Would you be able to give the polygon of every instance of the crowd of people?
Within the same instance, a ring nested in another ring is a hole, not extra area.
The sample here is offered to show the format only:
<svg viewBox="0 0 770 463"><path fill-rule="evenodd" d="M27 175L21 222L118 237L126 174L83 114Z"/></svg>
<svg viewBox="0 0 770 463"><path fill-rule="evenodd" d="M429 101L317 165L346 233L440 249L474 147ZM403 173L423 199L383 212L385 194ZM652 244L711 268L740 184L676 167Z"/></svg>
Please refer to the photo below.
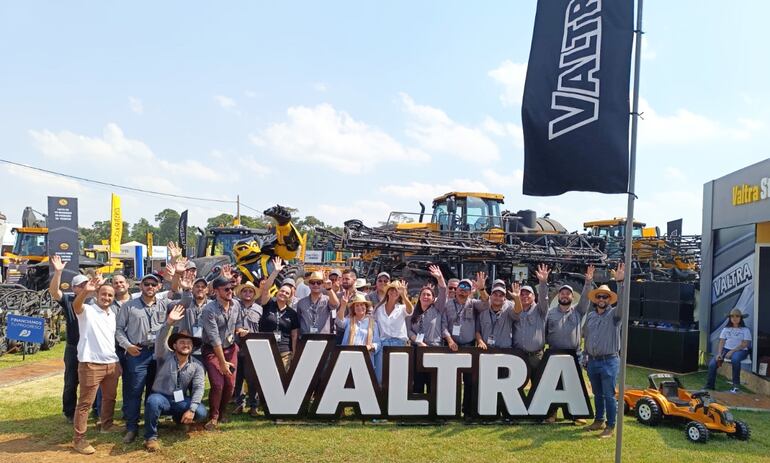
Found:
<svg viewBox="0 0 770 463"><path fill-rule="evenodd" d="M519 354L535 372L547 348L570 351L582 360L595 395L596 419L587 429L600 432L600 437L612 437L617 413L615 387L619 364L621 309L615 305L619 296L604 284L593 290L594 266L587 266L584 285L577 304L573 288L563 284L556 293L557 302L552 308L548 293L549 268L541 264L536 273L538 288L497 279L488 287L485 273L478 273L474 279L446 279L437 265L428 268L436 284L422 287L412 302L407 284L382 271L371 286L352 269L311 272L296 280L288 278L273 286L284 265L280 258L273 259L272 273L256 283L241 281L241 275L226 266L213 278L198 274L195 264L182 256L179 247L169 243L171 259L162 276L148 273L139 282L139 293L131 294L125 277L114 274L108 283L99 276L76 275L71 282L72 294L63 294L59 286L64 265L58 257L50 258L54 272L48 291L62 305L66 317L65 382L62 397L63 413L74 428L73 446L79 453L92 454L95 450L85 438L89 413L94 409L97 432L124 432L125 444L137 439L143 407L144 445L149 452L159 449L158 422L162 415L170 415L176 423L187 426L197 422L207 430L214 430L232 414L258 415L257 387L245 373L242 341L250 332L273 333L284 368L288 371L302 335L334 334L339 345L366 346L378 381L382 381L383 349L388 346L446 346L454 352L459 348L505 349ZM474 385L469 373L463 373L463 413L468 418L475 414L470 402ZM126 428L113 424L118 378L122 378L122 414ZM430 392L430 374L416 371L412 392ZM624 269L621 263L614 275L621 292ZM207 404L203 404L205 377L210 383ZM544 421L557 421L555 412Z"/></svg>

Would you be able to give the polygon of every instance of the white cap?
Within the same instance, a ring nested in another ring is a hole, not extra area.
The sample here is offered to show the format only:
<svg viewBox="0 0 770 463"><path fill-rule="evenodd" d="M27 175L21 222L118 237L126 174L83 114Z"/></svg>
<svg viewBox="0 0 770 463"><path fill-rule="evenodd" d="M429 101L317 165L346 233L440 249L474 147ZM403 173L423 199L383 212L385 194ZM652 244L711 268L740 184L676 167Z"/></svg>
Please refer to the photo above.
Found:
<svg viewBox="0 0 770 463"><path fill-rule="evenodd" d="M80 274L78 274L72 278L71 284L73 287L78 286L90 280L87 276Z"/></svg>

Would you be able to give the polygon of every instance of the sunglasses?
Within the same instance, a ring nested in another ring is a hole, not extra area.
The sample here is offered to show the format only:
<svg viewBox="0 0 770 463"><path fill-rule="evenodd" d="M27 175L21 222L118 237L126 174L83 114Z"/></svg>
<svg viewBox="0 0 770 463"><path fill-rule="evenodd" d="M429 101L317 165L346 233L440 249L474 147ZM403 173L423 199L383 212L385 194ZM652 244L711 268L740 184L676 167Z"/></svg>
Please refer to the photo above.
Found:
<svg viewBox="0 0 770 463"><path fill-rule="evenodd" d="M605 300L603 299L607 299L611 298L607 295L602 295L604 294L595 296L597 298L595 299L600 299Z"/></svg>
<svg viewBox="0 0 770 463"><path fill-rule="evenodd" d="M447 289L450 290L455 290L459 287L455 286L448 286Z"/></svg>
<svg viewBox="0 0 770 463"><path fill-rule="evenodd" d="M458 289L465 290L470 290L471 288L471 286L464 285L460 285L456 288Z"/></svg>
<svg viewBox="0 0 770 463"><path fill-rule="evenodd" d="M157 287L158 285L158 283L152 282L146 282L141 284L144 286L147 287Z"/></svg>
<svg viewBox="0 0 770 463"><path fill-rule="evenodd" d="M321 281L315 280L317 281L310 281L307 283L311 286L321 285L324 283Z"/></svg>
<svg viewBox="0 0 770 463"><path fill-rule="evenodd" d="M221 287L223 288L218 288L226 292L231 292L233 291L233 287Z"/></svg>

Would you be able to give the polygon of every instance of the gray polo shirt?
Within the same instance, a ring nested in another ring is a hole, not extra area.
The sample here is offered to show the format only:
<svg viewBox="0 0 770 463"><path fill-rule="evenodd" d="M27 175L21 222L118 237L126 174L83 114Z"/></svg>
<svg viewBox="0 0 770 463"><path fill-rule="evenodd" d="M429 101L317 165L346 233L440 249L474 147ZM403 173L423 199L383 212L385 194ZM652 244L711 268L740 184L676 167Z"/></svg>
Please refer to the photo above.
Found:
<svg viewBox="0 0 770 463"><path fill-rule="evenodd" d="M437 309L445 315L447 323L447 331L458 345L464 345L471 344L475 341L476 321L476 313L481 310L485 310L487 306L480 299L467 298L464 304L459 303L455 298L447 299L446 295L447 291L446 287L440 287L436 304Z"/></svg>
<svg viewBox="0 0 770 463"><path fill-rule="evenodd" d="M197 303L192 295L191 291L183 291L180 303L185 307L185 317L175 325L179 331L186 331L194 336L202 337L202 324L201 317L203 309L209 301L208 299L204 299L200 304Z"/></svg>
<svg viewBox="0 0 770 463"><path fill-rule="evenodd" d="M564 313L558 305L549 309L546 321L546 340L550 348L555 349L561 349L578 350L580 346L581 336L582 321L587 311L589 303L588 294L591 288L590 281L584 285L578 304L572 306Z"/></svg>
<svg viewBox="0 0 770 463"><path fill-rule="evenodd" d="M484 308L477 315L476 326L476 330L484 341L489 347L502 348L510 348L512 345L512 339L514 322L520 317L513 310L514 305L512 301L506 300L500 310L496 312L490 308L489 302L481 302ZM494 335L494 345L490 346L490 335Z"/></svg>
<svg viewBox="0 0 770 463"><path fill-rule="evenodd" d="M331 306L327 295L321 294L317 301L313 303L312 294L299 300L295 308L298 313L300 324L300 334L313 334L317 333L330 334L331 312L337 310L339 306Z"/></svg>
<svg viewBox="0 0 770 463"><path fill-rule="evenodd" d="M226 313L221 303L215 299L207 303L204 307L201 315L201 319L203 328L203 343L212 347L221 346L224 350L230 347L236 342L234 330L240 328L239 317L241 310L240 304L237 300L233 299L229 309Z"/></svg>
<svg viewBox="0 0 770 463"><path fill-rule="evenodd" d="M156 338L154 355L157 362L156 376L152 388L153 392L173 397L174 391L180 390L186 393L192 384L191 404L189 410L195 412L202 400L204 392L205 371L203 365L196 359L191 356L188 357L188 361L180 368L175 353L168 349L167 341L173 327L164 323Z"/></svg>
<svg viewBox="0 0 770 463"><path fill-rule="evenodd" d="M595 310L590 311L586 316L584 331L585 345L585 351L592 357L611 355L619 353L620 349L621 325L623 313L619 305L608 307L602 314L598 314ZM618 300L622 300L623 290L622 284L618 284Z"/></svg>
<svg viewBox="0 0 770 463"><path fill-rule="evenodd" d="M157 298L149 305L145 304L143 299L140 297L126 302L119 312L116 321L116 339L119 345L125 349L132 345L154 348L156 336L166 319L168 306L171 300Z"/></svg>
<svg viewBox="0 0 770 463"><path fill-rule="evenodd" d="M417 336L421 334L424 336L423 342L429 346L443 346L443 336L448 335L446 327L447 325L445 316L433 304L428 309L418 316L408 316L406 321L408 337Z"/></svg>
<svg viewBox="0 0 770 463"><path fill-rule="evenodd" d="M548 310L548 289L546 283L538 283L538 302L523 310L519 317L515 327L514 336L514 347L522 350L526 352L534 352L542 350L545 344L545 322Z"/></svg>
<svg viewBox="0 0 770 463"><path fill-rule="evenodd" d="M253 303L247 307L242 305L239 316L239 326L249 330L250 333L255 333L259 332L259 323L264 311L262 306L255 302L251 302Z"/></svg>

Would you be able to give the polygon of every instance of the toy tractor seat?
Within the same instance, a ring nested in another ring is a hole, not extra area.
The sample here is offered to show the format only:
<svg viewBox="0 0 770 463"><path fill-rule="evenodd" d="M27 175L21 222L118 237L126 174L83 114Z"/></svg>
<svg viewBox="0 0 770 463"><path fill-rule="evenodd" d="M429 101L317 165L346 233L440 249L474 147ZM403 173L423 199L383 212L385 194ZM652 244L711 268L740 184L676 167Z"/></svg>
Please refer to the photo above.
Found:
<svg viewBox="0 0 770 463"><path fill-rule="evenodd" d="M677 406L682 407L688 406L690 405L689 401L681 399L678 394L678 386L677 382L673 381L665 381L660 383L659 390L666 398L670 402Z"/></svg>

